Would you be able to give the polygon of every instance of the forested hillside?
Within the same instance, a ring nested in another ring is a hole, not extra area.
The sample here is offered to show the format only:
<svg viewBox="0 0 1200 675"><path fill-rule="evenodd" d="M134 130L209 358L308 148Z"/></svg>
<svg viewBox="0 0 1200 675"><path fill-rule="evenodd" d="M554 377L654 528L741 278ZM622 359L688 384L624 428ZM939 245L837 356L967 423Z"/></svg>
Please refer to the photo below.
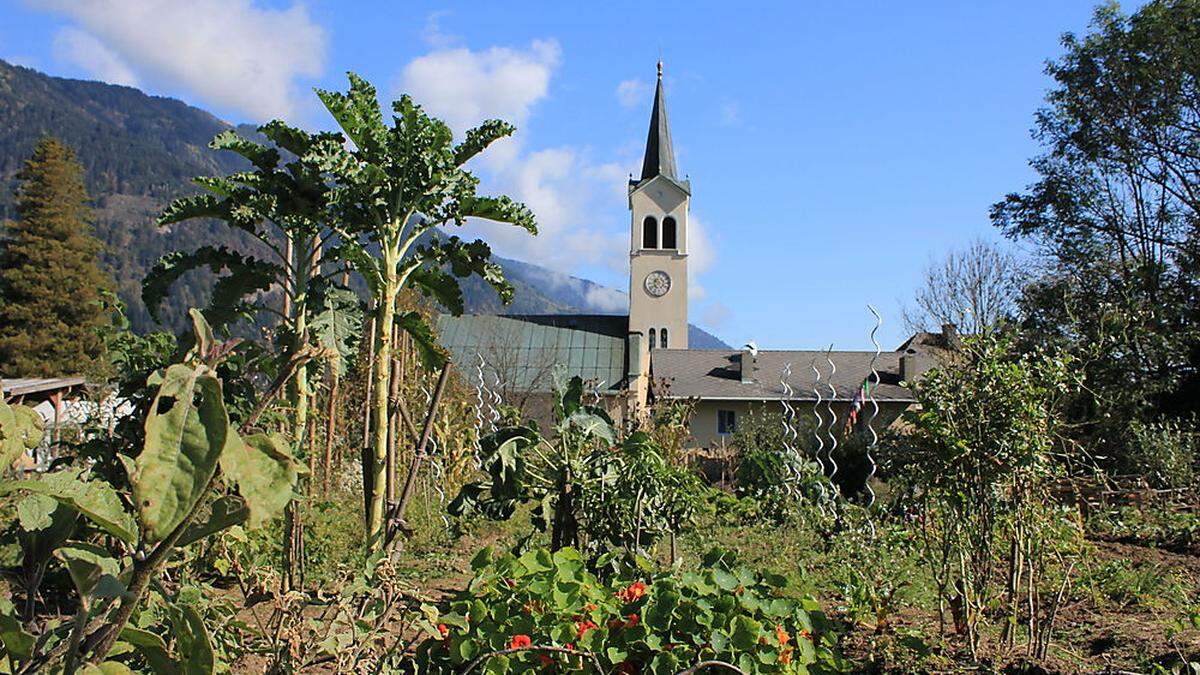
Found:
<svg viewBox="0 0 1200 675"><path fill-rule="evenodd" d="M95 235L106 245L101 261L115 281L119 295L126 302L133 328L142 333L155 326L140 298L140 281L157 258L168 251L191 250L201 242L250 250L251 238L201 220L159 229L153 221L170 199L198 190L190 181L195 176L224 174L243 168L242 160L232 153L217 153L206 146L212 137L231 125L202 110L173 99L153 96L129 87L49 76L34 70L0 61L0 221L14 218L12 192L15 174L41 137L52 134L74 148L85 170L86 185L95 205ZM556 313L616 309L595 305L592 294L610 297L615 293L596 284L530 264L498 258L517 291L514 303L505 309L487 286L473 279L464 284L468 312ZM171 300L163 304L163 321L178 331L187 321L179 308L203 305L209 282L204 273L193 273L177 284ZM722 347L720 340L694 327L691 336L695 347ZM242 125L238 132L254 134L252 126Z"/></svg>

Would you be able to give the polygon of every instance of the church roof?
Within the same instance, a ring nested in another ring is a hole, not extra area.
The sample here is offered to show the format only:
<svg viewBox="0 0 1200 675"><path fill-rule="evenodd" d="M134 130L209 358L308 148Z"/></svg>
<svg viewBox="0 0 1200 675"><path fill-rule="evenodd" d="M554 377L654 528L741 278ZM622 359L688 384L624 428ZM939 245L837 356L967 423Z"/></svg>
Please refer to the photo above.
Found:
<svg viewBox="0 0 1200 675"><path fill-rule="evenodd" d="M481 359L489 387L498 378L506 388L520 391L547 392L551 390L553 369L557 364L565 365L571 374L599 383L602 390L619 390L625 386L628 317L619 315L454 315L439 315L437 326L440 344L450 352L460 371L471 381L477 380Z"/></svg>
<svg viewBox="0 0 1200 675"><path fill-rule="evenodd" d="M824 351L784 350L759 350L753 382L741 382L741 350L656 349L651 354L652 379L656 382L665 382L666 390L657 394L675 398L691 398L729 400L817 400L813 390L817 378L812 369L814 363L821 372L819 391L823 400L830 400L830 383L834 388L833 401L849 401L853 399L870 373L873 351L836 351L827 353L836 366L836 373L830 378L831 370ZM900 352L884 352L879 354L874 367L880 375L880 383L875 392L876 401L910 402L914 400L910 390L900 385ZM780 381L787 364L791 364L791 374L786 379L793 391L789 398Z"/></svg>
<svg viewBox="0 0 1200 675"><path fill-rule="evenodd" d="M641 175L642 181L661 175L679 183L667 114L664 94L662 74L662 65L661 60L658 65L658 75Z"/></svg>

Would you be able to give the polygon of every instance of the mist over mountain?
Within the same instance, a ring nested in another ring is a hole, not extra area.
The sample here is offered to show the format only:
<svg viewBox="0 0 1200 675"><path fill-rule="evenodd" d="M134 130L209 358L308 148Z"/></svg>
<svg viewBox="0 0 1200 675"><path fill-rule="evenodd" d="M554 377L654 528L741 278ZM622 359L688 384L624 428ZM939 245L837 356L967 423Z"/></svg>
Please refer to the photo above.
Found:
<svg viewBox="0 0 1200 675"><path fill-rule="evenodd" d="M94 203L94 234L107 246L100 262L113 278L135 331L144 332L158 327L141 301L140 286L143 277L160 256L172 250L190 250L202 244L226 245L251 253L258 244L249 235L210 221L193 221L160 229L153 221L170 199L199 191L191 181L195 176L223 174L247 168L243 160L232 153L216 152L206 146L214 135L233 126L207 112L174 99L148 95L136 88L56 77L0 60L0 221L15 218L12 201L16 174L40 137L53 135L74 148L85 171L87 187ZM476 277L465 281L463 288L468 313L626 313L629 300L624 292L526 262L496 257L517 290L513 304L503 307L495 293ZM160 310L164 325L176 330L185 324L187 307L205 305L213 275L199 270L181 278ZM692 325L688 334L694 348L721 348L722 341ZM236 130L250 137L255 133L253 126L241 125Z"/></svg>

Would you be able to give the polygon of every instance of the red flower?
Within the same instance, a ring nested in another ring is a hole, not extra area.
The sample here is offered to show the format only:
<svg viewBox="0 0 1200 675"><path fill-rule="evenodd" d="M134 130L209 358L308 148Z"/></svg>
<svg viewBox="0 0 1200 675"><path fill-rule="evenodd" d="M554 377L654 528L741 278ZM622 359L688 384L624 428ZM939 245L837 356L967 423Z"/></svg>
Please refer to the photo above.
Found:
<svg viewBox="0 0 1200 675"><path fill-rule="evenodd" d="M777 640L780 646L786 646L789 640L790 640L790 636L782 626L783 625L776 625L776 634Z"/></svg>
<svg viewBox="0 0 1200 675"><path fill-rule="evenodd" d="M448 636L450 631L448 627L444 624L437 624L437 630L442 637L444 638Z"/></svg>
<svg viewBox="0 0 1200 675"><path fill-rule="evenodd" d="M577 623L577 639L581 639L585 636L587 632L598 627L595 623L590 620L588 620Z"/></svg>
<svg viewBox="0 0 1200 675"><path fill-rule="evenodd" d="M638 666L633 662L626 660L619 664L616 669L616 672L627 675L635 674L639 672Z"/></svg>
<svg viewBox="0 0 1200 675"><path fill-rule="evenodd" d="M550 655L544 652L540 652L538 656L540 662L543 667L548 667L554 664L555 662L554 658Z"/></svg>
<svg viewBox="0 0 1200 675"><path fill-rule="evenodd" d="M586 612L590 612L594 611L599 608L596 604L592 603L587 603L584 608Z"/></svg>
<svg viewBox="0 0 1200 675"><path fill-rule="evenodd" d="M792 647L786 647L781 650L778 661L782 665L787 665L791 662L793 649Z"/></svg>
<svg viewBox="0 0 1200 675"><path fill-rule="evenodd" d="M638 625L640 619L639 615L635 613L632 613L627 616L628 621L624 624L626 628L632 628Z"/></svg>
<svg viewBox="0 0 1200 675"><path fill-rule="evenodd" d="M608 621L607 626L610 631L622 628L625 626L625 622L619 618L615 618Z"/></svg>
<svg viewBox="0 0 1200 675"><path fill-rule="evenodd" d="M647 585L640 581L636 581L628 586L628 587L617 592L616 596L625 603L631 603L643 597L646 593Z"/></svg>
<svg viewBox="0 0 1200 675"><path fill-rule="evenodd" d="M531 646L532 642L531 638L528 635L520 634L513 636L513 637L510 643L510 649L522 649Z"/></svg>

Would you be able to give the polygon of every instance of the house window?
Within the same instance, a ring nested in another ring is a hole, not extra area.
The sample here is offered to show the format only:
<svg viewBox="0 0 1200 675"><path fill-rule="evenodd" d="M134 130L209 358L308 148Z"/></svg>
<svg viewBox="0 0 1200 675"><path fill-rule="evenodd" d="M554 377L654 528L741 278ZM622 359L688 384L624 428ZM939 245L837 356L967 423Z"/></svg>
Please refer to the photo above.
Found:
<svg viewBox="0 0 1200 675"><path fill-rule="evenodd" d="M662 249L677 249L676 226L676 220L672 217L665 217L662 223Z"/></svg>
<svg viewBox="0 0 1200 675"><path fill-rule="evenodd" d="M668 347L668 331L665 327L660 330L660 347L664 349Z"/></svg>
<svg viewBox="0 0 1200 675"><path fill-rule="evenodd" d="M652 350L656 345L656 330L653 328L649 328L649 348Z"/></svg>
<svg viewBox="0 0 1200 675"><path fill-rule="evenodd" d="M717 410L717 433L720 435L729 435L736 432L736 412L732 410Z"/></svg>
<svg viewBox="0 0 1200 675"><path fill-rule="evenodd" d="M645 249L658 249L658 224L656 219L652 216L647 216L643 222L643 240L642 247Z"/></svg>

